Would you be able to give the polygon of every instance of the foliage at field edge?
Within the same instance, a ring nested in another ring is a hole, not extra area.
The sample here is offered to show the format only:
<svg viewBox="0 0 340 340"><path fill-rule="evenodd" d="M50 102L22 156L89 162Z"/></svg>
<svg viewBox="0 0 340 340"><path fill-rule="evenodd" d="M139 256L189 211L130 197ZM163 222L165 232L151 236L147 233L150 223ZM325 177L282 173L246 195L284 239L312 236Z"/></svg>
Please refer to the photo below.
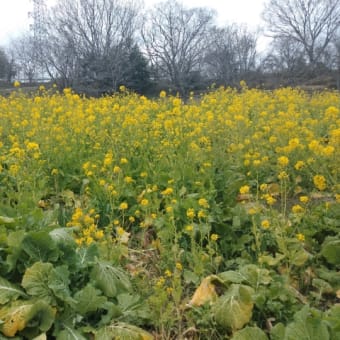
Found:
<svg viewBox="0 0 340 340"><path fill-rule="evenodd" d="M337 339L340 335L340 240L340 192L339 175L340 153L340 96L337 92L306 93L297 89L285 88L270 92L250 89L242 82L242 90L219 88L199 98L193 96L186 102L163 91L155 101L133 94L123 87L118 94L97 99L81 97L67 88L61 93L46 91L42 86L34 96L23 95L19 88L7 98L0 97L0 328L3 338L112 339L169 339L173 338L202 339Z"/></svg>

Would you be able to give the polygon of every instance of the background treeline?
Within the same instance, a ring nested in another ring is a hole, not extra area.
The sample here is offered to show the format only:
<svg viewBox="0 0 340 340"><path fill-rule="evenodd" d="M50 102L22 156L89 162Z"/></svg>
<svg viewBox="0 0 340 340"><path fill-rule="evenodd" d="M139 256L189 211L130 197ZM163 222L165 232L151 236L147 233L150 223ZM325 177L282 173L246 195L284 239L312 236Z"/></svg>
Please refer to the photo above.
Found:
<svg viewBox="0 0 340 340"><path fill-rule="evenodd" d="M161 2L146 12L140 0L58 0L55 6L49 9L45 7L32 23L30 31L14 40L5 48L0 49L0 79L5 83L18 79L25 79L27 83L38 82L42 79L49 79L62 87L71 87L77 91L93 95L113 92L123 85L141 94L152 95L158 93L161 88L185 95L192 91L202 91L213 83L217 85L236 86L243 79L248 85L269 88L280 86L325 86L340 89L340 0L269 0L265 3L262 15L266 26L255 31L249 29L246 24L227 24L221 27L216 24L216 13L208 8L189 8L174 0ZM259 52L258 43L263 35L271 38L266 50Z"/></svg>

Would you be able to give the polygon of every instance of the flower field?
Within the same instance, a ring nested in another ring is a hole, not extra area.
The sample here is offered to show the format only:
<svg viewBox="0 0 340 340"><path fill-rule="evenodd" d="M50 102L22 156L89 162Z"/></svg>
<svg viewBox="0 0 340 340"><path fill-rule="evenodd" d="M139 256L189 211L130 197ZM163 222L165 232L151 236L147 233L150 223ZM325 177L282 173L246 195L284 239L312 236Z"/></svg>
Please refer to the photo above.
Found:
<svg viewBox="0 0 340 340"><path fill-rule="evenodd" d="M0 97L0 333L0 338L27 339L245 339L340 339L340 95L336 92L306 93L297 89L286 88L270 91L250 89L243 83L241 90L219 88L199 98L193 96L185 102L162 91L158 99L151 99L131 93L123 87L118 94L97 99L81 97L67 88L61 93L41 87L34 96L25 95L19 88L8 97Z"/></svg>

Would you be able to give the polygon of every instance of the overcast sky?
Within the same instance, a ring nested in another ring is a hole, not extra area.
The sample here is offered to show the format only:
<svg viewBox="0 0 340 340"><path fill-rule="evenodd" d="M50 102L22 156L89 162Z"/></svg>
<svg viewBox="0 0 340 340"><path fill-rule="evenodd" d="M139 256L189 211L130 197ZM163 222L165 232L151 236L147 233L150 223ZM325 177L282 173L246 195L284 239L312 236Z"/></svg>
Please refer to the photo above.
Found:
<svg viewBox="0 0 340 340"><path fill-rule="evenodd" d="M260 16L262 11L265 0L182 0L181 2L188 7L209 7L215 9L218 15L217 19L219 24L232 23L246 23L248 27L253 29L258 25L262 24ZM11 38L15 37L23 31L29 29L29 24L28 13L33 9L33 4L32 0L0 0L0 46L3 46L9 42ZM157 0L144 0L146 7L153 5L161 1ZM45 0L46 5L52 3L56 0Z"/></svg>

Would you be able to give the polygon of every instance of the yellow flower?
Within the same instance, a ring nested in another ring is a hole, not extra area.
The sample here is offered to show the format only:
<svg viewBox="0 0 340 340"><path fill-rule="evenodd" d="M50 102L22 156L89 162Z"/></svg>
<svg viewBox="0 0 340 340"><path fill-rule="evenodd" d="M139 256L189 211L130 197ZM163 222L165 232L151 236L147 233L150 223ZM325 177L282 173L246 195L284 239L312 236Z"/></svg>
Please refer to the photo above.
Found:
<svg viewBox="0 0 340 340"><path fill-rule="evenodd" d="M165 282L165 278L162 276L157 280L156 285L158 287L162 287L163 286Z"/></svg>
<svg viewBox="0 0 340 340"><path fill-rule="evenodd" d="M20 82L16 80L15 82L14 80L13 86L16 87L20 87L21 83Z"/></svg>
<svg viewBox="0 0 340 340"><path fill-rule="evenodd" d="M159 95L161 99L162 98L165 98L167 94L166 95L166 91L162 90Z"/></svg>
<svg viewBox="0 0 340 340"><path fill-rule="evenodd" d="M121 170L122 169L118 166L114 166L113 171L113 173L118 174Z"/></svg>
<svg viewBox="0 0 340 340"><path fill-rule="evenodd" d="M192 232L194 228L193 225L186 225L185 227L185 231L190 232Z"/></svg>
<svg viewBox="0 0 340 340"><path fill-rule="evenodd" d="M308 203L309 199L309 197L307 196L300 196L299 199L301 203Z"/></svg>
<svg viewBox="0 0 340 340"><path fill-rule="evenodd" d="M206 215L205 211L201 210L199 210L197 215L199 219L200 218L205 218L206 216Z"/></svg>
<svg viewBox="0 0 340 340"><path fill-rule="evenodd" d="M172 194L173 192L173 188L169 188L171 187L167 188L161 192L162 195L167 196Z"/></svg>
<svg viewBox="0 0 340 340"><path fill-rule="evenodd" d="M305 236L301 233L297 233L299 234L296 234L296 238L300 241L303 242L305 240Z"/></svg>
<svg viewBox="0 0 340 340"><path fill-rule="evenodd" d="M127 176L124 178L124 182L129 184L134 182L133 178L129 176Z"/></svg>
<svg viewBox="0 0 340 340"><path fill-rule="evenodd" d="M294 205L292 208L292 212L295 214L303 213L304 212L304 208L297 204L298 205Z"/></svg>
<svg viewBox="0 0 340 340"><path fill-rule="evenodd" d="M287 173L285 171L281 171L278 175L278 179L283 180L288 178L289 177Z"/></svg>
<svg viewBox="0 0 340 340"><path fill-rule="evenodd" d="M120 161L121 164L127 164L128 162L129 161L125 158L121 158Z"/></svg>
<svg viewBox="0 0 340 340"><path fill-rule="evenodd" d="M284 167L286 167L289 163L289 161L288 157L284 156L280 156L282 157L279 157L277 161L279 166Z"/></svg>
<svg viewBox="0 0 340 340"><path fill-rule="evenodd" d="M184 270L183 269L183 267L181 263L180 262L176 262L176 269L180 271Z"/></svg>
<svg viewBox="0 0 340 340"><path fill-rule="evenodd" d="M166 269L164 273L166 277L171 277L172 276L172 272L168 269L167 270Z"/></svg>
<svg viewBox="0 0 340 340"><path fill-rule="evenodd" d="M239 190L240 194L248 194L250 190L250 187L247 185L242 186Z"/></svg>
<svg viewBox="0 0 340 340"><path fill-rule="evenodd" d="M260 191L264 192L265 191L268 189L268 185L265 183L264 183L260 185Z"/></svg>
<svg viewBox="0 0 340 340"><path fill-rule="evenodd" d="M190 209L187 209L186 213L187 217L192 219L193 218L194 218L196 214L195 213L195 212L193 208L188 208Z"/></svg>
<svg viewBox="0 0 340 340"><path fill-rule="evenodd" d="M104 237L104 233L103 230L99 230L95 232L95 238L98 240L103 238Z"/></svg>
<svg viewBox="0 0 340 340"><path fill-rule="evenodd" d="M264 229L268 229L270 226L270 222L266 219L262 221L261 224L262 228Z"/></svg>
<svg viewBox="0 0 340 340"><path fill-rule="evenodd" d="M141 172L140 175L141 178L144 178L148 176L147 172Z"/></svg>
<svg viewBox="0 0 340 340"><path fill-rule="evenodd" d="M147 206L149 203L148 199L145 199L145 198L141 200L140 204L143 206Z"/></svg>
<svg viewBox="0 0 340 340"><path fill-rule="evenodd" d="M212 241L217 241L219 237L219 235L213 233L213 234L210 235L211 242Z"/></svg>
<svg viewBox="0 0 340 340"><path fill-rule="evenodd" d="M297 170L301 170L305 165L305 163L304 162L300 160L299 162L298 160L294 166L295 169Z"/></svg>
<svg viewBox="0 0 340 340"><path fill-rule="evenodd" d="M327 186L325 177L321 175L315 175L313 178L313 182L316 188L321 191L325 190Z"/></svg>
<svg viewBox="0 0 340 340"><path fill-rule="evenodd" d="M209 204L207 200L205 198L201 198L198 200L198 204L203 207L205 208L209 208Z"/></svg>
<svg viewBox="0 0 340 340"><path fill-rule="evenodd" d="M121 210L125 210L128 209L128 204L126 202L122 202L119 206L120 211Z"/></svg>

